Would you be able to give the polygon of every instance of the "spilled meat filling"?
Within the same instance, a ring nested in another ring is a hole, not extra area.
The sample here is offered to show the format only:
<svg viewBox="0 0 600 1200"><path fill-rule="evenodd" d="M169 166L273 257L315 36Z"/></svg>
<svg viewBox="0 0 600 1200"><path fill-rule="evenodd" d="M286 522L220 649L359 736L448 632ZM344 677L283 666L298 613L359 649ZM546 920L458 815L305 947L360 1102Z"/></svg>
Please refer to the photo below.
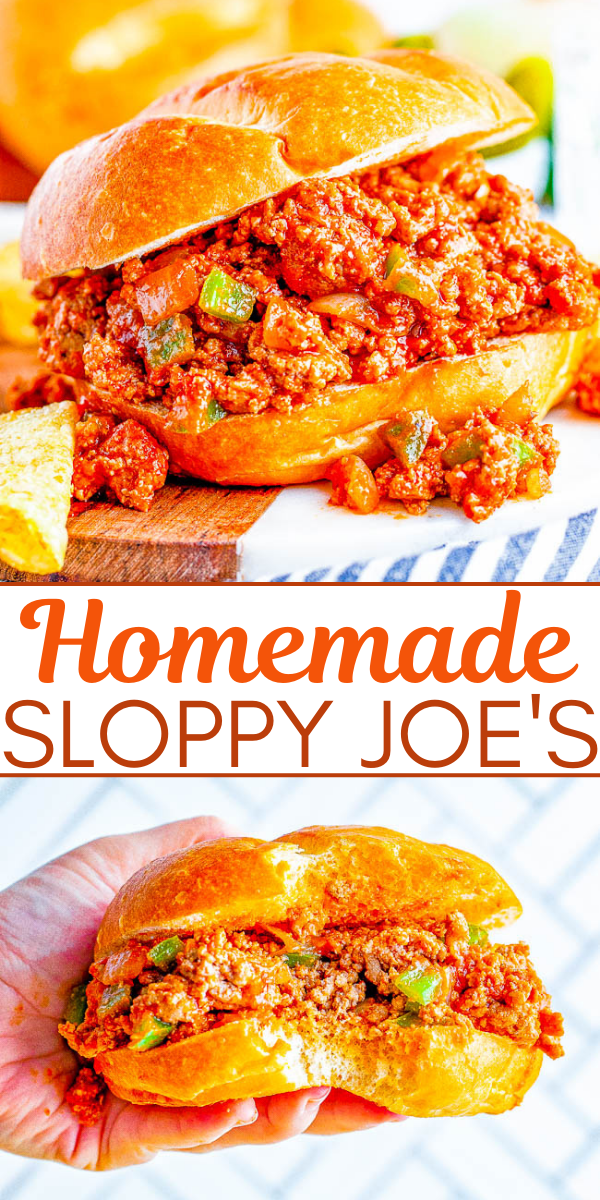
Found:
<svg viewBox="0 0 600 1200"><path fill-rule="evenodd" d="M534 970L525 944L489 944L486 932L456 912L438 924L428 926L383 924L353 928L331 928L320 934L265 928L236 932L184 933L161 940L131 941L123 949L93 964L82 1010L63 1021L61 1031L73 1049L86 1058L126 1045L141 1052L162 1043L173 1043L238 1019L271 1014L289 1021L316 1020L335 1028L341 1021L358 1029L446 1025L461 1025L509 1037L522 1047L537 1047L553 1058L561 1056L562 1017L552 1011L550 998Z"/></svg>

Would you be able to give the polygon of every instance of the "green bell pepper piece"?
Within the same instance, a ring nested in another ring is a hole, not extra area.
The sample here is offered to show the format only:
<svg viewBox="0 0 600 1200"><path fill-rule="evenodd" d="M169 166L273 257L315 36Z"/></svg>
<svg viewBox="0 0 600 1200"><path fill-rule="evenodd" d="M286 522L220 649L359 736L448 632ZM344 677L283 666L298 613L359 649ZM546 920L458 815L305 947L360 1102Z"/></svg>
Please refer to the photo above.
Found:
<svg viewBox="0 0 600 1200"><path fill-rule="evenodd" d="M104 988L97 1011L100 1018L119 1015L129 1009L131 998L131 987L128 985L110 985Z"/></svg>
<svg viewBox="0 0 600 1200"><path fill-rule="evenodd" d="M489 937L487 930L483 927L478 925L469 923L468 927L469 931L469 945L484 945L488 943Z"/></svg>
<svg viewBox="0 0 600 1200"><path fill-rule="evenodd" d="M399 415L388 423L383 429L383 436L395 456L404 467L412 466L420 459L427 445L433 425L433 420L425 410L417 410Z"/></svg>
<svg viewBox="0 0 600 1200"><path fill-rule="evenodd" d="M406 1010L396 1018L396 1024L402 1028L411 1028L423 1024L417 1014L408 1010Z"/></svg>
<svg viewBox="0 0 600 1200"><path fill-rule="evenodd" d="M521 467L534 458L535 454L534 448L515 436L511 438L511 447L516 457L518 466Z"/></svg>
<svg viewBox="0 0 600 1200"><path fill-rule="evenodd" d="M420 967L413 967L389 977L393 986L404 995L409 1001L418 1005L426 1005L434 999L441 986L441 979L439 973L425 970Z"/></svg>
<svg viewBox="0 0 600 1200"><path fill-rule="evenodd" d="M283 955L284 960L291 969L298 966L314 967L319 960L319 955L313 952L300 950L290 952Z"/></svg>
<svg viewBox="0 0 600 1200"><path fill-rule="evenodd" d="M483 439L476 434L468 434L456 442L451 446L445 449L442 455L442 460L446 466L452 468L457 465L461 465L473 459L482 457L485 445Z"/></svg>
<svg viewBox="0 0 600 1200"><path fill-rule="evenodd" d="M420 1017L420 1004L411 1001L407 1001L404 1010L396 1019L396 1023L401 1027L407 1028L422 1024Z"/></svg>
<svg viewBox="0 0 600 1200"><path fill-rule="evenodd" d="M420 299L420 290L418 281L412 276L405 274L401 274L392 281L392 289L397 293L403 294L415 299ZM397 244L390 249L387 257L384 269L384 273L386 280L390 277L394 271L401 257L405 252L405 247Z"/></svg>
<svg viewBox="0 0 600 1200"><path fill-rule="evenodd" d="M195 433L201 433L212 427L212 425L229 415L227 411L213 398L208 403L204 410L194 409L193 413L192 426ZM177 433L186 434L190 433L190 425L184 421L176 423L174 427Z"/></svg>
<svg viewBox="0 0 600 1200"><path fill-rule="evenodd" d="M415 34L399 37L393 41L392 46L396 48L435 49L435 40L430 34Z"/></svg>
<svg viewBox="0 0 600 1200"><path fill-rule="evenodd" d="M449 467L461 465L470 460L482 457L485 446L484 440L475 433L466 435L444 451L442 457L444 464ZM520 438L510 435L509 442L510 447L517 460L519 468L535 457L535 450Z"/></svg>
<svg viewBox="0 0 600 1200"><path fill-rule="evenodd" d="M228 415L226 410L221 406L217 400L211 398L206 410L206 417L207 425L210 426Z"/></svg>
<svg viewBox="0 0 600 1200"><path fill-rule="evenodd" d="M173 936L162 941L149 950L148 955L150 959L156 966L165 967L170 965L175 961L176 957L183 949L183 941L177 936Z"/></svg>
<svg viewBox="0 0 600 1200"><path fill-rule="evenodd" d="M87 1009L87 983L81 983L71 989L64 1014L63 1021L77 1025L81 1024L85 1017Z"/></svg>
<svg viewBox="0 0 600 1200"><path fill-rule="evenodd" d="M204 282L199 301L199 307L209 315L239 324L248 321L252 315L258 292L241 281L231 277L219 267L214 267Z"/></svg>
<svg viewBox="0 0 600 1200"><path fill-rule="evenodd" d="M157 369L170 363L187 361L194 354L195 346L191 322L188 317L179 314L161 322L153 327L145 326L140 335L144 354L148 366L152 369Z"/></svg>
<svg viewBox="0 0 600 1200"><path fill-rule="evenodd" d="M144 1051L155 1047L164 1042L174 1028L173 1024L168 1023L161 1020L150 1013L146 1013L133 1030L130 1042L130 1048L135 1051Z"/></svg>

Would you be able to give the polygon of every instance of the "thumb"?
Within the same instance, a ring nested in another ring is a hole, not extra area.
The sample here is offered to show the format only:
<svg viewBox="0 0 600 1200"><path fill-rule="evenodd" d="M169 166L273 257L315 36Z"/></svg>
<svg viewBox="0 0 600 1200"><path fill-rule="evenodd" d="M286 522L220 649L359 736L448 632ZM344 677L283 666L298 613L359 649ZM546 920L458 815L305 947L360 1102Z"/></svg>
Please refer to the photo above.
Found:
<svg viewBox="0 0 600 1200"><path fill-rule="evenodd" d="M136 1106L128 1104L117 1109L115 1115L108 1114L102 1131L96 1169L101 1170L145 1163L162 1150L188 1150L213 1143L232 1130L255 1123L258 1113L254 1100L226 1102L202 1108L164 1108L160 1106Z"/></svg>

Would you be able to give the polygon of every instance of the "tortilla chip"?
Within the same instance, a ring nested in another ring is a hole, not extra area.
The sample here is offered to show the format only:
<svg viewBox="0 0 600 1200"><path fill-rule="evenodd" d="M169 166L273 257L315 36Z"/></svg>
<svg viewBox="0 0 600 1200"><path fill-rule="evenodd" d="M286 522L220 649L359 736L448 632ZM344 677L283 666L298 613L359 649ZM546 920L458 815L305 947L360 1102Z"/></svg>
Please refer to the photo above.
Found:
<svg viewBox="0 0 600 1200"><path fill-rule="evenodd" d="M67 545L67 519L70 506L74 451L74 436L77 408L73 402L62 402L39 408L25 409L0 415L0 558L18 571L45 574L60 570L64 562Z"/></svg>
<svg viewBox="0 0 600 1200"><path fill-rule="evenodd" d="M32 284L22 278L19 245L15 242L0 246L0 339L14 345L25 346L34 346L37 342L37 333L32 321L38 306L32 295Z"/></svg>

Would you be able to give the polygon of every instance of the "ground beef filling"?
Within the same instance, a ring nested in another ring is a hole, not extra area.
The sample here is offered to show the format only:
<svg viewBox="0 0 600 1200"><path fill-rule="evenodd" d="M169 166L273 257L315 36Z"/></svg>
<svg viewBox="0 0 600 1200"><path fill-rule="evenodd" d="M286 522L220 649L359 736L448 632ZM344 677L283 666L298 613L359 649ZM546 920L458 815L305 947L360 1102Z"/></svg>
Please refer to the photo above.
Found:
<svg viewBox="0 0 600 1200"><path fill-rule="evenodd" d="M297 1022L306 1018L336 1026L341 1022L362 1026L461 1025L507 1036L523 1047L537 1047L553 1058L561 1056L562 1017L550 1009L550 998L530 963L527 945L488 944L484 931L469 925L460 913L450 914L443 923L426 927L381 924L373 927L332 928L318 935L304 932L301 940L286 930L254 929L249 931L180 935L181 944L171 962L159 968L150 955L157 941L132 941L122 950L94 963L87 989L87 1011L79 1024L66 1020L60 1027L72 1048L85 1058L126 1045L143 1050L156 1042L140 1044L139 1031L159 1022L160 1042L172 1043L239 1018L272 1014Z"/></svg>
<svg viewBox="0 0 600 1200"><path fill-rule="evenodd" d="M80 1125L90 1127L96 1125L101 1117L107 1089L103 1079L90 1067L82 1067L77 1073L72 1085L65 1094L65 1100Z"/></svg>
<svg viewBox="0 0 600 1200"><path fill-rule="evenodd" d="M597 317L599 275L568 242L540 220L531 196L501 176L488 176L483 159L475 153L452 157L439 150L408 162L334 180L308 179L283 194L251 207L238 217L167 251L126 262L122 268L49 281L38 287L41 355L50 368L132 401L160 400L184 430L200 428L226 413L258 413L270 407L287 413L297 405L318 404L331 384L378 383L423 360L478 352L493 338L542 329L575 329L592 325ZM211 277L236 293L227 300L225 318L215 287L203 287Z"/></svg>

